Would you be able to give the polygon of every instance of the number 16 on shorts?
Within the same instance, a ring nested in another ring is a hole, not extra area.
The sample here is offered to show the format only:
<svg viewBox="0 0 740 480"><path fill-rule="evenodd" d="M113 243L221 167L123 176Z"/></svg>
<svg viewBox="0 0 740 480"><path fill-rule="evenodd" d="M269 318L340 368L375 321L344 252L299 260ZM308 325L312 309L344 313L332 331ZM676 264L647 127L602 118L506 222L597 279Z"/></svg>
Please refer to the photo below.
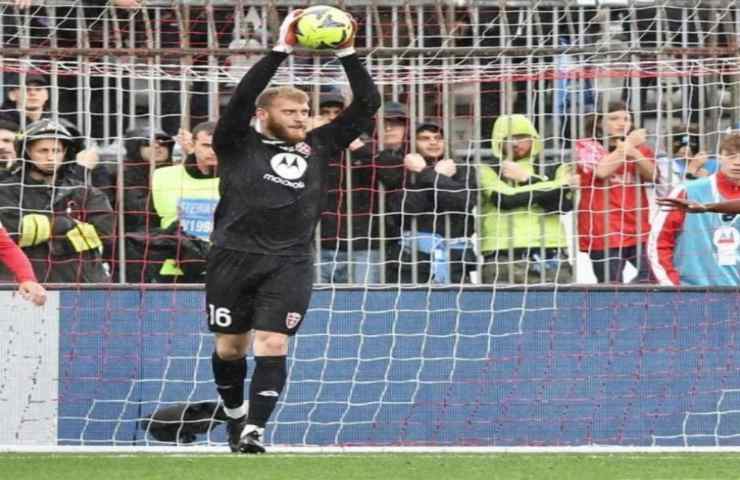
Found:
<svg viewBox="0 0 740 480"><path fill-rule="evenodd" d="M209 321L209 325L214 326L225 328L230 327L232 323L232 318L230 309L225 307L221 307L217 308L214 304L208 304Z"/></svg>

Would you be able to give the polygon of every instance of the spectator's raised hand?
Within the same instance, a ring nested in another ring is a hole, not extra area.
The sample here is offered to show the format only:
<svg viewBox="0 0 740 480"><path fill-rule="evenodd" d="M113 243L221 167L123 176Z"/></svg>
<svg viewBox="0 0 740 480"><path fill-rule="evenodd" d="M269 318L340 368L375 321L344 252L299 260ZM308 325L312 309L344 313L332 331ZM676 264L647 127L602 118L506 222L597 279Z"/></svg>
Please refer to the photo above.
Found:
<svg viewBox="0 0 740 480"><path fill-rule="evenodd" d="M513 161L509 160L504 160L501 165L501 175L505 178L514 181L518 183L523 183L528 181L530 176L529 172L523 167L517 163Z"/></svg>
<svg viewBox="0 0 740 480"><path fill-rule="evenodd" d="M353 140L348 147L351 152L353 152L358 150L362 148L366 145L364 141L359 138Z"/></svg>
<svg viewBox="0 0 740 480"><path fill-rule="evenodd" d="M26 300L31 302L38 306L44 305L47 297L45 288L34 281L29 280L20 283L18 292L20 296Z"/></svg>
<svg viewBox="0 0 740 480"><path fill-rule="evenodd" d="M24 10L30 7L32 2L30 1L32 0L15 0L14 3L15 7L21 10Z"/></svg>
<svg viewBox="0 0 740 480"><path fill-rule="evenodd" d="M456 171L456 166L453 160L449 159L445 159L437 162L434 168L437 173L444 176L451 177L455 175Z"/></svg>
<svg viewBox="0 0 740 480"><path fill-rule="evenodd" d="M568 178L568 183L571 189L572 188L580 188L581 184L581 176L577 174L570 174Z"/></svg>
<svg viewBox="0 0 740 480"><path fill-rule="evenodd" d="M180 128L177 135L174 138L175 141L181 148L186 155L191 155L194 151L194 146L193 137L191 132L185 129Z"/></svg>
<svg viewBox="0 0 740 480"><path fill-rule="evenodd" d="M419 154L415 153L408 153L404 158L404 166L407 170L411 172L418 173L422 171L427 167L426 162L423 157Z"/></svg>
<svg viewBox="0 0 740 480"><path fill-rule="evenodd" d="M143 4L143 0L114 0L114 5L119 8L128 9L136 9L140 8Z"/></svg>
<svg viewBox="0 0 740 480"><path fill-rule="evenodd" d="M708 162L708 156L706 152L700 151L695 155L689 158L687 168L687 172L692 175L697 176L705 176L710 173L703 169L704 165Z"/></svg>
<svg viewBox="0 0 740 480"><path fill-rule="evenodd" d="M628 134L625 140L626 146L627 148L631 147L636 148L646 143L647 139L647 131L644 129L636 129Z"/></svg>
<svg viewBox="0 0 740 480"><path fill-rule="evenodd" d="M82 166L87 169L92 170L97 166L99 160L99 156L96 148L92 147L81 151L76 155L76 163Z"/></svg>

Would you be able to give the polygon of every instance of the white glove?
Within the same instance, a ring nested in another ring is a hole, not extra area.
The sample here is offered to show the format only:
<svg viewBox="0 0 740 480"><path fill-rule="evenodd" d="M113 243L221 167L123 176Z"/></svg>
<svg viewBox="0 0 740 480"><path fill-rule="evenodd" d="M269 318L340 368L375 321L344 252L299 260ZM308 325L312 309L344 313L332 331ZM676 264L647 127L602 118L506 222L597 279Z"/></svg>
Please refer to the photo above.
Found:
<svg viewBox="0 0 740 480"><path fill-rule="evenodd" d="M289 54L292 53L294 47L297 42L295 31L296 24L303 12L303 9L297 9L290 12L283 21L280 28L277 43L273 49L275 51L281 52Z"/></svg>

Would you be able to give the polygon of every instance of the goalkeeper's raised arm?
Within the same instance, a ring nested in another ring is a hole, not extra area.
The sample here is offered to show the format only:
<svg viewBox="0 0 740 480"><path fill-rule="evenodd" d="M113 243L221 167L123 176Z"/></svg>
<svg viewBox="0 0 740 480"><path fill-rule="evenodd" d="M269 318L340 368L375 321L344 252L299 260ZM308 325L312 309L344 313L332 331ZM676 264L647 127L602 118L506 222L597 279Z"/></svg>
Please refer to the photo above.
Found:
<svg viewBox="0 0 740 480"><path fill-rule="evenodd" d="M281 27L278 42L271 52L254 64L241 80L235 90L226 108L220 118L214 134L214 145L224 147L236 141L247 132L250 127L250 122L257 108L256 103L258 98L268 85L277 71L280 65L292 51L296 41L294 33L295 24L300 16L301 10L294 10L285 19Z"/></svg>
<svg viewBox="0 0 740 480"><path fill-rule="evenodd" d="M373 129L373 116L380 106L381 98L376 85L356 54L352 43L354 40L353 35L344 46L335 52L341 62L349 81L352 92L352 102L337 118L328 124L314 130L310 134L333 146L338 151L347 148L351 142L363 134L371 134Z"/></svg>

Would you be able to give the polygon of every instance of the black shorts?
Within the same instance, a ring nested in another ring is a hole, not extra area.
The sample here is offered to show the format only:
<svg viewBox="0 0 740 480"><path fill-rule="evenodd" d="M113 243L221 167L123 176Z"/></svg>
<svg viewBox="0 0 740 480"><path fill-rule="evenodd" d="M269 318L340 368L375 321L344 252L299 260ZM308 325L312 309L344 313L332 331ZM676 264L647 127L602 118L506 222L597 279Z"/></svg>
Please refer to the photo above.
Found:
<svg viewBox="0 0 740 480"><path fill-rule="evenodd" d="M212 247L208 255L206 282L206 312L209 330L216 333L239 334L253 329L292 335L296 333L308 309L313 283L313 263L311 257L270 256L216 247Z"/></svg>

